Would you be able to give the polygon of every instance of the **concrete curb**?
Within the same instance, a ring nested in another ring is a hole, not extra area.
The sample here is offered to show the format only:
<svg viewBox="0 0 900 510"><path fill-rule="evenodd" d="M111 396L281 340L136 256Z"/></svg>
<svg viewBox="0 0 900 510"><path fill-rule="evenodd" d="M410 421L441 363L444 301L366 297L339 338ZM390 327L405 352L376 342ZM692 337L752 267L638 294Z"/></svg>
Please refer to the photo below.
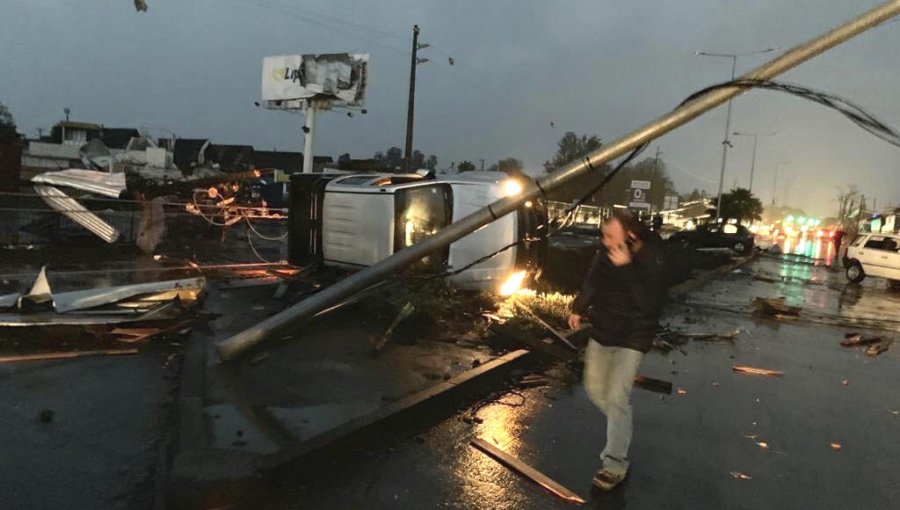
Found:
<svg viewBox="0 0 900 510"><path fill-rule="evenodd" d="M212 494L231 503L239 501L241 496L266 478L285 468L294 476L302 476L308 470L315 471L325 463L332 464L339 459L367 446L380 445L387 439L411 435L446 418L474 399L494 391L513 370L525 367L534 362L536 357L531 351L522 349L501 356L429 388L388 404L369 414L354 419L307 440L294 442L269 455L259 455L197 447L179 439L180 450L175 457L171 471L169 501L172 508L196 508ZM185 395L182 410L192 416L198 412L202 423L203 407L195 408L194 397ZM178 427L180 432L193 433L193 424Z"/></svg>
<svg viewBox="0 0 900 510"><path fill-rule="evenodd" d="M668 292L671 300L677 299L694 290L725 274L729 273L755 260L760 256L760 252L755 252L747 257L730 264L715 269L699 275L696 278L685 281L670 288Z"/></svg>

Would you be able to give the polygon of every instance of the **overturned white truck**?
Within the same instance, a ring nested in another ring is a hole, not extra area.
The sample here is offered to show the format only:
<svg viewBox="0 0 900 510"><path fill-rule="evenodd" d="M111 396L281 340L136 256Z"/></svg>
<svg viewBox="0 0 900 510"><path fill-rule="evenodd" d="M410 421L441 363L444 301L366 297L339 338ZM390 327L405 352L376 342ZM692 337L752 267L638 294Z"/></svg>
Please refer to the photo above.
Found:
<svg viewBox="0 0 900 510"><path fill-rule="evenodd" d="M417 174L296 174L292 176L290 196L290 215L289 256L292 263L302 266L314 262L351 268L369 266L433 234L453 222L503 197L520 193L523 182L499 172L469 172L459 175L434 177ZM542 200L531 200L517 210L452 243L448 248L424 261L432 269L446 274L451 284L461 288L509 294L539 275L546 255L547 211Z"/></svg>

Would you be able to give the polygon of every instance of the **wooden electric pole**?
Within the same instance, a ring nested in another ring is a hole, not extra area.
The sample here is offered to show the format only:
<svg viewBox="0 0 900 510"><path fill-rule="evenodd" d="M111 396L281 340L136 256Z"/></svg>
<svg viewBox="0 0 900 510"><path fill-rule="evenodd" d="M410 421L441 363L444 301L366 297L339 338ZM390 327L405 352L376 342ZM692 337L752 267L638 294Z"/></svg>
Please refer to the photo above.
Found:
<svg viewBox="0 0 900 510"><path fill-rule="evenodd" d="M404 168L405 172L411 172L411 168L413 148L413 135L415 94L416 70L418 64L424 63L429 60L425 58L421 59L417 58L417 50L427 48L429 44L418 44L418 37L420 30L417 24L413 26L413 37L411 61L409 91L405 153L405 161Z"/></svg>

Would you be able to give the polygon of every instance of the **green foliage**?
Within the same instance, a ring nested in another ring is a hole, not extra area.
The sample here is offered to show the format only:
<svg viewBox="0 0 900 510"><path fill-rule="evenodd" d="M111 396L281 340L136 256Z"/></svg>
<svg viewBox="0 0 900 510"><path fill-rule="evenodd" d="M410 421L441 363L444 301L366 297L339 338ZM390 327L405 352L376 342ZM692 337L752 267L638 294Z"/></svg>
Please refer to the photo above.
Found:
<svg viewBox="0 0 900 510"><path fill-rule="evenodd" d="M395 147L391 147L385 152L380 151L376 152L373 158L385 167L393 169L404 169L405 165L405 160L402 149ZM434 155L430 155L426 157L424 153L414 149L411 160L411 172L416 170L425 168L434 170L438 163L438 158Z"/></svg>
<svg viewBox="0 0 900 510"><path fill-rule="evenodd" d="M503 172L509 175L524 175L523 164L518 158L509 157L499 161L499 162L492 165L488 168L488 171L497 172Z"/></svg>
<svg viewBox="0 0 900 510"><path fill-rule="evenodd" d="M744 221L752 221L761 219L763 211L763 206L760 200L753 195L748 189L741 188L737 188L722 195L721 204L721 216L724 220L735 219L740 223Z"/></svg>
<svg viewBox="0 0 900 510"><path fill-rule="evenodd" d="M545 171L549 173L595 150L599 149L602 145L601 139L595 135L588 136L584 135L579 136L573 132L570 131L565 133L559 142L557 152L553 158L544 164Z"/></svg>
<svg viewBox="0 0 900 510"><path fill-rule="evenodd" d="M12 115L6 107L6 106L0 103L0 141L12 140L18 138L18 136L16 124Z"/></svg>
<svg viewBox="0 0 900 510"><path fill-rule="evenodd" d="M457 172L460 173L471 171L475 171L476 169L475 165L471 161L465 160L457 165Z"/></svg>

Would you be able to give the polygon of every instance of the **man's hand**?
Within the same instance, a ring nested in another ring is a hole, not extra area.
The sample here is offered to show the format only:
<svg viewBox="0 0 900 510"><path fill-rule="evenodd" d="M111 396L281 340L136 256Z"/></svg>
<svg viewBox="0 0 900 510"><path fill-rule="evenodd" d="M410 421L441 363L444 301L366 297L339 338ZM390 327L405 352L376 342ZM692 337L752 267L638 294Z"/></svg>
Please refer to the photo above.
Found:
<svg viewBox="0 0 900 510"><path fill-rule="evenodd" d="M568 318L568 324L571 330L579 330L581 325L581 321L582 317L580 315L572 313Z"/></svg>
<svg viewBox="0 0 900 510"><path fill-rule="evenodd" d="M625 244L616 244L609 248L608 249L608 258L614 266L620 267L631 263L632 255Z"/></svg>

